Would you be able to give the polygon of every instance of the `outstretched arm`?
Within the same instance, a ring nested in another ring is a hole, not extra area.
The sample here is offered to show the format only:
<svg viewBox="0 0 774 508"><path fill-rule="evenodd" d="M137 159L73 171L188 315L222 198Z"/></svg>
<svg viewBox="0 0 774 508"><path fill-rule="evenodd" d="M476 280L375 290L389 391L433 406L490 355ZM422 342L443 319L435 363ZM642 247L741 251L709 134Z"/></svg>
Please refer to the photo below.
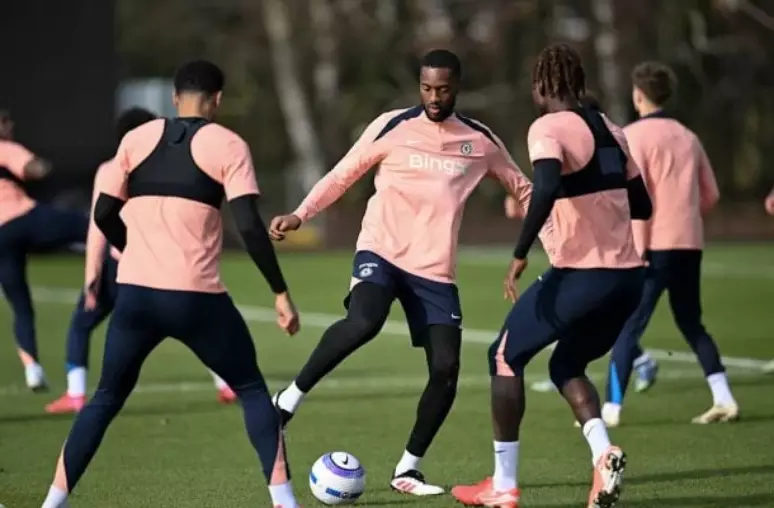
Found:
<svg viewBox="0 0 774 508"><path fill-rule="evenodd" d="M308 221L334 203L356 182L373 167L379 164L388 154L388 142L385 137L365 144L362 136L360 141L340 160L338 164L315 185L304 200L292 214L303 222Z"/></svg>

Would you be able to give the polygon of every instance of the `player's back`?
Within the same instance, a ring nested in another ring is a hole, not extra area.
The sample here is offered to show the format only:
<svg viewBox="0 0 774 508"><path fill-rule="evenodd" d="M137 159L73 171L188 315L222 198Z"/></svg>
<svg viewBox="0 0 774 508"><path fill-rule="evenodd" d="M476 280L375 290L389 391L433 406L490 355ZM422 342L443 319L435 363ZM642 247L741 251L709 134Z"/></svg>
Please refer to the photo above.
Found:
<svg viewBox="0 0 774 508"><path fill-rule="evenodd" d="M214 293L226 291L219 278L218 262L222 246L222 221L219 209L228 188L229 197L258 192L248 148L241 138L226 128L199 118L158 119L145 124L127 134L117 154L125 175L126 202L120 214L127 228L127 239L118 272L118 282L160 289Z"/></svg>
<svg viewBox="0 0 774 508"><path fill-rule="evenodd" d="M659 114L654 116L645 117L627 126L624 130L632 156L639 165L653 202L653 215L650 221L649 249L658 250L702 248L703 244L703 229L702 212L714 206L719 196L712 170L702 146L696 135L677 120Z"/></svg>
<svg viewBox="0 0 774 508"><path fill-rule="evenodd" d="M34 202L26 193L23 187L25 165L34 158L33 154L21 145L15 142L7 140L0 140L0 226L28 211L34 206Z"/></svg>
<svg viewBox="0 0 774 508"><path fill-rule="evenodd" d="M636 176L636 166L627 162L626 140L621 129L599 113L586 109L563 111L544 115L534 122L529 130L528 141L531 160L558 159L562 161L561 191L551 213L550 224L545 233L551 241L544 243L552 265L559 268L627 268L641 266L642 262L634 247L626 181Z"/></svg>

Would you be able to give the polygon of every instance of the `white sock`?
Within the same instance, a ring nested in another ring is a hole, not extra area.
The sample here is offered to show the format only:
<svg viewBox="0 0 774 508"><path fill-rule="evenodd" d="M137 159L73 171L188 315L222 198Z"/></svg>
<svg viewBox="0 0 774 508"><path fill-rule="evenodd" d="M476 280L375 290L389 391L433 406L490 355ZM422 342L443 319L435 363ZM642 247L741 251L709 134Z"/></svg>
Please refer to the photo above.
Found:
<svg viewBox="0 0 774 508"><path fill-rule="evenodd" d="M293 493L292 487L292 483L289 481L285 483L276 485L269 485L269 490L273 505L282 507L283 508L298 508L298 505Z"/></svg>
<svg viewBox="0 0 774 508"><path fill-rule="evenodd" d="M722 406L736 405L736 402L731 392L727 377L724 372L720 372L711 375L707 377L707 380L712 393L714 405L724 405Z"/></svg>
<svg viewBox="0 0 774 508"><path fill-rule="evenodd" d="M26 382L29 387L41 385L45 380L45 376L44 371L42 367L39 363L32 363L25 366L25 376Z"/></svg>
<svg viewBox="0 0 774 508"><path fill-rule="evenodd" d="M648 352L644 352L643 354L638 357L634 360L633 367L636 369L645 364L651 363L652 359Z"/></svg>
<svg viewBox="0 0 774 508"><path fill-rule="evenodd" d="M68 493L52 485L50 488L46 498L42 505L42 508L66 508L67 506Z"/></svg>
<svg viewBox="0 0 774 508"><path fill-rule="evenodd" d="M582 430L585 437L591 449L593 465L596 465L599 459L611 445L605 424L603 420L599 418L594 418L584 423Z"/></svg>
<svg viewBox="0 0 774 508"><path fill-rule="evenodd" d="M67 373L67 394L72 397L78 397L85 396L86 390L87 371L85 367L73 367Z"/></svg>
<svg viewBox="0 0 774 508"><path fill-rule="evenodd" d="M518 484L517 479L518 460L519 442L502 442L494 441L494 448L495 466L493 478L493 487L495 491L501 492L516 488Z"/></svg>
<svg viewBox="0 0 774 508"><path fill-rule="evenodd" d="M279 395L278 404L280 408L291 413L295 413L302 400L305 395L298 387L294 381Z"/></svg>
<svg viewBox="0 0 774 508"><path fill-rule="evenodd" d="M216 389L221 390L228 387L227 383L213 371L210 371L210 373L214 382Z"/></svg>
<svg viewBox="0 0 774 508"><path fill-rule="evenodd" d="M621 409L621 405L616 403L609 402L605 402L602 408L602 412L603 416L609 415L617 418L620 417Z"/></svg>
<svg viewBox="0 0 774 508"><path fill-rule="evenodd" d="M403 455L395 469L395 476L399 476L411 470L418 470L421 458L413 455L407 451L404 451Z"/></svg>

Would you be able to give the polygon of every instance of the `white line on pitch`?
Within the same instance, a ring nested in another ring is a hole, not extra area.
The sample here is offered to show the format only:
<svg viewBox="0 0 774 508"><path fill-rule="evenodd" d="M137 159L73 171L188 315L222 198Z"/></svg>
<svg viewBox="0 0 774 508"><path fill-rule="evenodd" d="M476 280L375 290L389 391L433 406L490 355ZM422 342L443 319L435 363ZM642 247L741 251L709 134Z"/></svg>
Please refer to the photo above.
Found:
<svg viewBox="0 0 774 508"><path fill-rule="evenodd" d="M33 290L33 297L36 301L48 303L61 303L74 304L77 300L79 294L78 290L63 288L39 287L35 286ZM274 323L276 318L275 312L272 308L248 305L238 305L239 310L247 321L265 323ZM653 358L667 362L696 364L697 360L693 353L658 349L647 349ZM322 328L326 328L341 318L341 315L326 313L307 312L302 310L301 317L303 326ZM724 366L761 371L771 361L752 358L740 357L722 357ZM465 329L463 335L465 341L470 343L489 344L497 337L497 330ZM403 336L408 336L408 328L404 322L388 319L381 333Z"/></svg>

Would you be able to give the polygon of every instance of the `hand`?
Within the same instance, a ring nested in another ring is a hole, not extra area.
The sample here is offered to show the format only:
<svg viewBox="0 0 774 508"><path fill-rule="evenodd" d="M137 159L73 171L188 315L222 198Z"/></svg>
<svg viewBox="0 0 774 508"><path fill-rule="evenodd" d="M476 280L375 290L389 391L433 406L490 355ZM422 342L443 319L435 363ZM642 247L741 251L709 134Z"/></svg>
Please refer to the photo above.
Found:
<svg viewBox="0 0 774 508"><path fill-rule="evenodd" d="M273 218L270 224L269 233L272 240L279 241L284 240L286 231L295 231L300 227L302 222L300 218L292 214L278 216Z"/></svg>
<svg viewBox="0 0 774 508"><path fill-rule="evenodd" d="M765 206L766 212L770 215L774 215L774 193L772 193L766 198L765 202Z"/></svg>
<svg viewBox="0 0 774 508"><path fill-rule="evenodd" d="M84 304L83 306L85 311L91 311L95 309L97 305L97 295L96 291L91 290L87 288L84 293Z"/></svg>
<svg viewBox="0 0 774 508"><path fill-rule="evenodd" d="M508 195L505 200L504 204L505 214L507 218L512 219L518 218L522 216L521 209L517 199L512 196Z"/></svg>
<svg viewBox="0 0 774 508"><path fill-rule="evenodd" d="M292 300L288 292L276 295L275 303L275 310L277 314L277 326L284 331L287 335L291 336L297 333L300 328L300 322L298 313Z"/></svg>
<svg viewBox="0 0 774 508"><path fill-rule="evenodd" d="M514 303L518 300L519 295L517 281L521 276L528 264L527 259L516 259L514 258L511 263L506 277L504 283L504 298L507 299Z"/></svg>
<svg viewBox="0 0 774 508"><path fill-rule="evenodd" d="M83 306L84 310L89 311L94 310L97 305L99 281L99 276L94 281L84 288L84 302Z"/></svg>

